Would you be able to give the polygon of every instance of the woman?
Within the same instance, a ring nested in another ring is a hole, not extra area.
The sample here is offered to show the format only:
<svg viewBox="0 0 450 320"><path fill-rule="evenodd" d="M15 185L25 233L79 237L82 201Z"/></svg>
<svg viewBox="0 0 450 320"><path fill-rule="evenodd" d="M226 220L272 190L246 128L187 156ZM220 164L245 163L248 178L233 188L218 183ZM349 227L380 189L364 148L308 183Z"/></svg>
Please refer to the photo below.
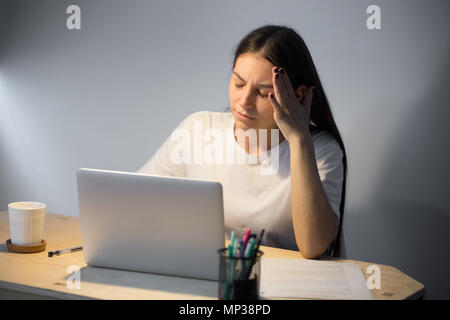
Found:
<svg viewBox="0 0 450 320"><path fill-rule="evenodd" d="M223 188L225 223L227 237L233 229L238 237L248 228L257 231L263 228L267 231L261 244L300 251L305 258L316 258L325 253L334 256L339 256L339 240L344 208L347 164L345 149L310 54L302 38L292 29L284 26L266 25L250 32L240 42L235 53L229 88L230 112L199 111L188 116L158 150L155 154L138 172L145 173L194 178L221 182ZM202 162L198 147L193 147L193 140L202 143L197 134L204 129L210 130L202 139L212 141L228 150L233 150L249 163L222 163L223 152L215 148L215 161ZM184 133L183 147L174 143L180 136L180 132ZM263 173L261 169L271 163L272 174ZM254 131L268 133L254 136L245 134Z"/></svg>

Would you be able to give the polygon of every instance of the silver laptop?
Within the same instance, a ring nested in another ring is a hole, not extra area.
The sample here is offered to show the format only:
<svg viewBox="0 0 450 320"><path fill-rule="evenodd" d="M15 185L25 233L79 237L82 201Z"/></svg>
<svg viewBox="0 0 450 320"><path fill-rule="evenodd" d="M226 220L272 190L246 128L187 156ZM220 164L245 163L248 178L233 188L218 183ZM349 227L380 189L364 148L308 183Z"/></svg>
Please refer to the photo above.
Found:
<svg viewBox="0 0 450 320"><path fill-rule="evenodd" d="M224 247L225 241L222 185L218 182L114 171L81 168L77 172L77 182L84 260L90 266L94 266L213 280L219 280L219 257L217 250Z"/></svg>

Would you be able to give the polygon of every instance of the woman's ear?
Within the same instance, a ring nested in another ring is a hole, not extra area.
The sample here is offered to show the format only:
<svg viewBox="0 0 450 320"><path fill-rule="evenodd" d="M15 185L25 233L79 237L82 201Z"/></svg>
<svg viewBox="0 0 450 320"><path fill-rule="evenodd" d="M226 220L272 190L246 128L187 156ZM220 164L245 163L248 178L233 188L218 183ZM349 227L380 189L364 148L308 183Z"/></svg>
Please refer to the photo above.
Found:
<svg viewBox="0 0 450 320"><path fill-rule="evenodd" d="M296 96L301 104L306 95L307 89L308 88L304 85L302 85L298 87L296 91Z"/></svg>

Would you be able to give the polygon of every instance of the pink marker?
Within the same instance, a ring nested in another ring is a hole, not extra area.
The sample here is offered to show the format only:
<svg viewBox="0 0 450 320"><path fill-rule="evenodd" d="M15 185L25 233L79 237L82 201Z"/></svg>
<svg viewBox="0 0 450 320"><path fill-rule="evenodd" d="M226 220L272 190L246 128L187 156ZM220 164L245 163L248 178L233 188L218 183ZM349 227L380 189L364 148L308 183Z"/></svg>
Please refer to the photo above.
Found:
<svg viewBox="0 0 450 320"><path fill-rule="evenodd" d="M251 230L252 229L248 228L245 233L242 239L244 243L244 246L246 246L248 240L251 232Z"/></svg>

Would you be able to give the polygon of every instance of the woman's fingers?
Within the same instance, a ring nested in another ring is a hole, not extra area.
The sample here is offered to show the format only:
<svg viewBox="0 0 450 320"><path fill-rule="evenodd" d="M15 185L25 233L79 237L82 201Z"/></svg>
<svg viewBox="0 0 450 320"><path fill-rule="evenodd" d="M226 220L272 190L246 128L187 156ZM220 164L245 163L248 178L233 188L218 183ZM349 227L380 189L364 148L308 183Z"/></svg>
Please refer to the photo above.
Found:
<svg viewBox="0 0 450 320"><path fill-rule="evenodd" d="M289 78L285 70L283 69L281 69L280 73L280 77L281 81L284 85L284 87L286 95L287 96L292 99L296 100L295 92L293 88Z"/></svg>
<svg viewBox="0 0 450 320"><path fill-rule="evenodd" d="M283 112L288 115L290 115L290 104L294 101L298 103L296 95L289 78L285 70L283 69L275 67L272 69L273 73L274 95L269 95L273 105L276 107L278 112ZM305 108L307 115L308 120L310 116L313 96L313 91L314 87L312 85L307 91L304 99L301 105ZM274 71L278 68L278 73ZM295 112L294 110L291 111Z"/></svg>
<svg viewBox="0 0 450 320"><path fill-rule="evenodd" d="M276 99L274 94L273 93L269 93L269 98L271 102L273 107L274 107L274 113L281 116L281 114L283 111L280 105Z"/></svg>
<svg viewBox="0 0 450 320"><path fill-rule="evenodd" d="M281 72L276 73L275 71L276 67L272 68L273 74L273 85L275 98L282 111L283 111L288 114L289 114L289 112L286 106L287 98L286 91L285 93L285 88L281 80L280 73Z"/></svg>

